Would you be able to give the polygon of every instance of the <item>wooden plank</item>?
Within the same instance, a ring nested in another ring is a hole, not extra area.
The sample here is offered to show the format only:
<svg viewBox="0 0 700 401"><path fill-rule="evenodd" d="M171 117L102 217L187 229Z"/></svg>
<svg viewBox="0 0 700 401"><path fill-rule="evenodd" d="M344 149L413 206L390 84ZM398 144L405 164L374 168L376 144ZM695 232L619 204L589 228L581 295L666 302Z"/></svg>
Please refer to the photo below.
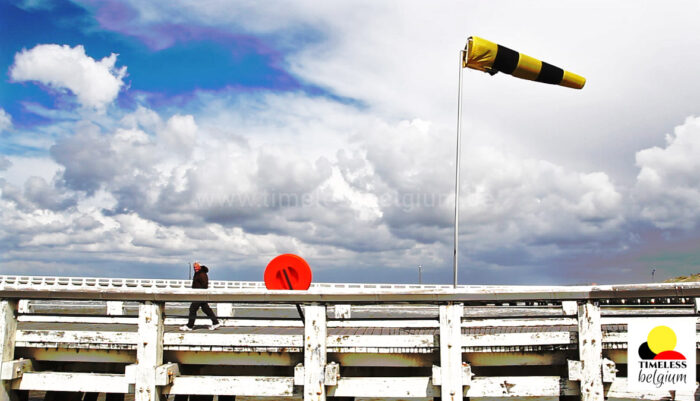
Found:
<svg viewBox="0 0 700 401"><path fill-rule="evenodd" d="M462 346L467 347L505 346L542 345L562 345L575 344L575 333L566 330L564 331L540 332L508 333L484 334L468 334L462 335Z"/></svg>
<svg viewBox="0 0 700 401"><path fill-rule="evenodd" d="M135 325L138 324L137 316L129 317L90 316L72 316L50 315L24 315L18 317L18 322L47 323L65 323L102 324L131 324Z"/></svg>
<svg viewBox="0 0 700 401"><path fill-rule="evenodd" d="M430 377L341 377L338 381L338 386L328 387L328 397L354 397L358 398L369 397L369 398L386 397L405 398L403 397L415 398L440 397L440 388L433 385Z"/></svg>
<svg viewBox="0 0 700 401"><path fill-rule="evenodd" d="M217 395L227 395L265 397L291 397L295 395L292 377L260 376L179 376L174 378L173 385L163 388L163 394Z"/></svg>
<svg viewBox="0 0 700 401"><path fill-rule="evenodd" d="M469 401L559 401L560 398L558 397L471 397Z"/></svg>
<svg viewBox="0 0 700 401"><path fill-rule="evenodd" d="M324 373L327 362L327 354L326 343L327 337L326 314L326 305L313 304L306 306L305 311L304 348L304 380L303 395L304 401L326 401L326 389L324 383Z"/></svg>
<svg viewBox="0 0 700 401"><path fill-rule="evenodd" d="M15 349L16 329L17 325L16 314L18 304L17 300L2 299L0 302L0 364L14 360ZM18 399L18 395L11 390L11 381L2 381L0 388L0 401L14 401Z"/></svg>
<svg viewBox="0 0 700 401"><path fill-rule="evenodd" d="M124 302L120 301L107 301L106 304L106 311L107 315L114 316L120 316L124 314Z"/></svg>
<svg viewBox="0 0 700 401"><path fill-rule="evenodd" d="M235 316L234 315L233 303L217 303L216 306L216 311L217 317L221 318L226 317L226 318Z"/></svg>
<svg viewBox="0 0 700 401"><path fill-rule="evenodd" d="M27 372L19 379L12 381L12 388L19 390L48 391L96 392L113 393L129 393L129 384L124 375L91 373L59 372Z"/></svg>
<svg viewBox="0 0 700 401"><path fill-rule="evenodd" d="M104 331L80 331L58 330L17 330L16 341L26 343L36 342L39 343L79 343L94 344L98 343L103 344L136 344L139 338L138 333L134 332Z"/></svg>
<svg viewBox="0 0 700 401"><path fill-rule="evenodd" d="M600 307L589 300L588 302L579 305L578 315L579 341L579 358L582 363L580 388L581 396L581 401L604 401L602 374L602 336L600 320Z"/></svg>
<svg viewBox="0 0 700 401"><path fill-rule="evenodd" d="M415 335L329 335L327 341L327 347L367 347L390 348L432 347L435 347L435 335Z"/></svg>
<svg viewBox="0 0 700 401"><path fill-rule="evenodd" d="M548 318L535 318L525 319L521 318L505 319L495 319L491 318L485 319L464 319L461 326L465 328L490 327L520 327L543 326L575 326L577 322L576 318Z"/></svg>
<svg viewBox="0 0 700 401"><path fill-rule="evenodd" d="M160 390L162 389L157 385L158 381L157 368L163 364L163 334L164 330L163 319L164 306L163 303L155 303L147 301L139 305L138 330L139 340L137 344L137 363L135 373L135 401L159 401L166 398L161 397Z"/></svg>
<svg viewBox="0 0 700 401"><path fill-rule="evenodd" d="M462 349L461 320L463 313L463 304L448 304L446 305L440 305L439 311L440 325L440 335L439 339L440 351L440 375L442 400L457 401L462 399L463 382L462 369Z"/></svg>
<svg viewBox="0 0 700 401"><path fill-rule="evenodd" d="M204 346L210 346L214 345L219 346L272 347L303 347L303 339L302 335L253 334L217 333L175 332L175 333L164 333L164 344L168 346L177 345Z"/></svg>
<svg viewBox="0 0 700 401"><path fill-rule="evenodd" d="M558 376L512 376L510 377L474 377L470 386L465 388L464 393L464 397L507 397L554 397L579 395L578 384L569 381Z"/></svg>

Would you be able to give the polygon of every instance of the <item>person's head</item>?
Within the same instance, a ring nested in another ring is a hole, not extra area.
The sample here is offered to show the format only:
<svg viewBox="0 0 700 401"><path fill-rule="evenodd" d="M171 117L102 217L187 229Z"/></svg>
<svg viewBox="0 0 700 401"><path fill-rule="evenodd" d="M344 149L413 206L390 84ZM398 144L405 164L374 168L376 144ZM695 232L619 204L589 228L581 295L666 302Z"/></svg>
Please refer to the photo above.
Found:
<svg viewBox="0 0 700 401"><path fill-rule="evenodd" d="M199 262L195 262L193 265L194 271L197 272L201 269L201 264L200 266Z"/></svg>

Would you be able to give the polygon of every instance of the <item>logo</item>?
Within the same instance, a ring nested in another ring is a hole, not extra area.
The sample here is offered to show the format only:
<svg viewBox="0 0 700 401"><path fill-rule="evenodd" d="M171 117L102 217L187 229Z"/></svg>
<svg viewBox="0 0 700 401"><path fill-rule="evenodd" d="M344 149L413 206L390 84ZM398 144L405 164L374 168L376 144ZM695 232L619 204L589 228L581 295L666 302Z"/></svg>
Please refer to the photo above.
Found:
<svg viewBox="0 0 700 401"><path fill-rule="evenodd" d="M696 327L694 318L643 318L629 320L628 327L628 386L631 388L653 390L679 390L695 387L695 381Z"/></svg>

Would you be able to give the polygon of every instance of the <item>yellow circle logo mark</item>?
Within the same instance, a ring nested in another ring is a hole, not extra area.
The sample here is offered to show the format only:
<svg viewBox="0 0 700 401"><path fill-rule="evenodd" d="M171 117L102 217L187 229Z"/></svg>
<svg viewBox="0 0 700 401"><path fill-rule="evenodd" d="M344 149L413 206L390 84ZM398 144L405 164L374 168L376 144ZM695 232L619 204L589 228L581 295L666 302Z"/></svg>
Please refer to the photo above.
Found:
<svg viewBox="0 0 700 401"><path fill-rule="evenodd" d="M656 354L658 354L665 351L674 350L677 342L677 338L673 330L666 326L658 326L651 330L647 338L649 349Z"/></svg>

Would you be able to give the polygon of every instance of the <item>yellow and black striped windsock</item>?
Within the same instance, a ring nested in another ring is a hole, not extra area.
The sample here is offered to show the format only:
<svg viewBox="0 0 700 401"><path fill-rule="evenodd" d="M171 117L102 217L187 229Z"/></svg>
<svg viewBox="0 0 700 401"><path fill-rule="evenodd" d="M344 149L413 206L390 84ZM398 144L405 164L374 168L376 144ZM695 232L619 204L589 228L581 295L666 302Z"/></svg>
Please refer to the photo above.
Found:
<svg viewBox="0 0 700 401"><path fill-rule="evenodd" d="M501 72L520 78L545 83L559 85L580 90L585 84L585 78L547 63L476 36L468 37L466 61L463 59L462 66L486 72L492 75Z"/></svg>

